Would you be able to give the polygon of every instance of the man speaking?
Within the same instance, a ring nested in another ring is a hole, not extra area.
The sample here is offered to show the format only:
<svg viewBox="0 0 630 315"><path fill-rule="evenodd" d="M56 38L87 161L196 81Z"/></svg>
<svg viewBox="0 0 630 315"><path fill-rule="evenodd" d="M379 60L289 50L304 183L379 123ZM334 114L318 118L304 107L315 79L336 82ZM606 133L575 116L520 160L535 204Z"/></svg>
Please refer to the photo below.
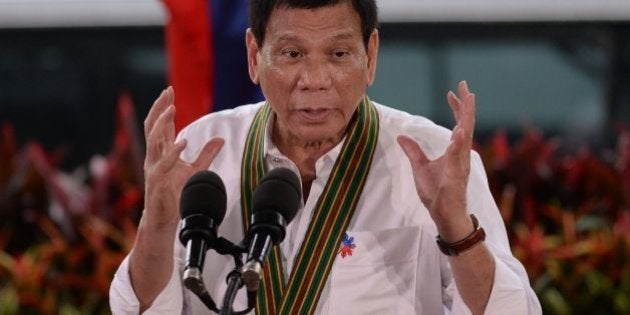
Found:
<svg viewBox="0 0 630 315"><path fill-rule="evenodd" d="M174 135L175 92L169 87L157 98L145 121L147 152L144 167L146 183L145 207L133 250L119 268L111 286L110 299L113 314L211 314L207 307L181 283L186 251L177 238L179 219L179 199L185 182L197 171L209 169L217 173L226 186L227 210L217 234L236 243L243 238L250 221L252 190L268 171L282 167L291 169L300 179L302 198L298 213L286 227L286 239L271 250L258 288L257 314L541 314L540 305L529 284L525 269L511 254L504 225L488 187L486 176L479 156L471 150L475 120L475 97L464 82L445 96L457 122L452 131L421 118L370 101L365 91L375 78L379 41L375 0L300 1L296 0L251 0L250 5L250 28L245 33L250 79L261 86L266 101L206 115ZM230 257L207 251L202 279L211 296L222 297L226 289L225 279L234 266ZM233 309L245 309L248 302L244 292L237 294Z"/></svg>

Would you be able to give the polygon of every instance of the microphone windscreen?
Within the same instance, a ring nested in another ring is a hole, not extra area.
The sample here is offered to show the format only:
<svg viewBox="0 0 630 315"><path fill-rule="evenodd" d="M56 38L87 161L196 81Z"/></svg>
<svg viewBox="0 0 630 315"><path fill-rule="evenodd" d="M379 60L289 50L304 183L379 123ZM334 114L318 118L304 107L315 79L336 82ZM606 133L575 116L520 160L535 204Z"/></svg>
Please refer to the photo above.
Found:
<svg viewBox="0 0 630 315"><path fill-rule="evenodd" d="M252 199L252 214L259 211L272 210L279 212L288 223L294 218L301 203L301 187L300 180L294 172L287 168L276 168L267 173L261 180L255 190Z"/></svg>
<svg viewBox="0 0 630 315"><path fill-rule="evenodd" d="M188 179L183 188L180 200L180 214L182 219L195 214L200 214L208 216L214 221L217 226L221 224L226 212L226 204L227 200L225 187L220 177L214 172L208 170L204 170L196 173Z"/></svg>

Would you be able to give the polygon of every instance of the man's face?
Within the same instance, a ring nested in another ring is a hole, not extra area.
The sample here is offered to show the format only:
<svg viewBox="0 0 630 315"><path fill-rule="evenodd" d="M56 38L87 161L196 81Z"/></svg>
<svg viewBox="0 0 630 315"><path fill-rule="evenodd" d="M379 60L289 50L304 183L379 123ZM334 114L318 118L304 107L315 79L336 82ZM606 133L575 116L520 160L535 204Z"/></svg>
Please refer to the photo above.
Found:
<svg viewBox="0 0 630 315"><path fill-rule="evenodd" d="M349 2L344 2L337 5L313 9L276 9L272 12L266 30L263 47L258 46L251 31L247 32L247 41L250 76L254 82L260 84L264 95L276 114L278 126L282 133L286 133L302 141L319 141L336 138L342 135L366 89L373 81L375 72L378 43L378 35L376 31L370 36L367 52L363 41L360 21L360 17Z"/></svg>

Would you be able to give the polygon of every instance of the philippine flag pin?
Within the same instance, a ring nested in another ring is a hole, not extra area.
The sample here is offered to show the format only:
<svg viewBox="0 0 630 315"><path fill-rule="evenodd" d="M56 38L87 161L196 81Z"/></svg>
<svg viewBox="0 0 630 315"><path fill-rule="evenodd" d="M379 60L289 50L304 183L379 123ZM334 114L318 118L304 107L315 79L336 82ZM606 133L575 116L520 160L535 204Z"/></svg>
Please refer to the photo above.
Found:
<svg viewBox="0 0 630 315"><path fill-rule="evenodd" d="M354 237L350 236L346 233L344 233L341 246L340 253L341 257L344 258L347 256L352 256L353 252L353 249L357 246L354 242Z"/></svg>

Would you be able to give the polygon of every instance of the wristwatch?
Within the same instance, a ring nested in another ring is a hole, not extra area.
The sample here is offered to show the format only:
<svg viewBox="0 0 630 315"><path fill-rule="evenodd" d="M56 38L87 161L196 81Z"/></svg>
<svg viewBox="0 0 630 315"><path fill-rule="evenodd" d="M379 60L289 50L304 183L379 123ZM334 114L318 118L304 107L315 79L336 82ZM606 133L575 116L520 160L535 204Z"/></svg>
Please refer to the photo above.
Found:
<svg viewBox="0 0 630 315"><path fill-rule="evenodd" d="M470 216L473 222L474 231L462 240L456 242L450 243L445 242L439 235L435 238L438 246L442 253L449 256L456 256L465 251L469 249L478 243L485 240L486 235L483 228L479 227L479 223L476 217L472 213Z"/></svg>

